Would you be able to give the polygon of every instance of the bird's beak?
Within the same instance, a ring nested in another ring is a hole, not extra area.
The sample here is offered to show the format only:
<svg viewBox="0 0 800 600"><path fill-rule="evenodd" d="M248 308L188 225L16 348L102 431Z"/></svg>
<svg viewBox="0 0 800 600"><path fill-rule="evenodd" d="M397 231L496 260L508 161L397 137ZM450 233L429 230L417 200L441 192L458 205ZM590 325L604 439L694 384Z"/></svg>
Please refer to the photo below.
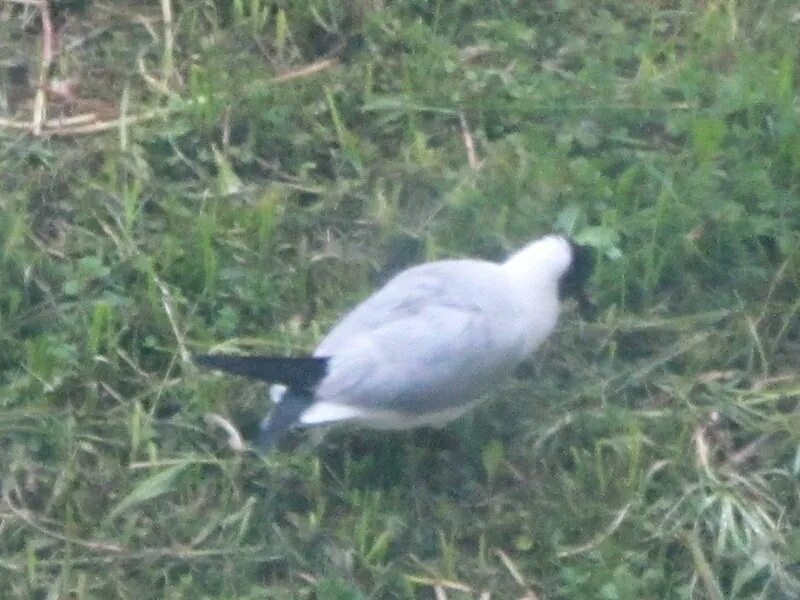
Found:
<svg viewBox="0 0 800 600"><path fill-rule="evenodd" d="M598 311L598 306L586 292L585 290L581 290L576 296L578 307L578 311L582 318L588 321L593 321L596 319Z"/></svg>

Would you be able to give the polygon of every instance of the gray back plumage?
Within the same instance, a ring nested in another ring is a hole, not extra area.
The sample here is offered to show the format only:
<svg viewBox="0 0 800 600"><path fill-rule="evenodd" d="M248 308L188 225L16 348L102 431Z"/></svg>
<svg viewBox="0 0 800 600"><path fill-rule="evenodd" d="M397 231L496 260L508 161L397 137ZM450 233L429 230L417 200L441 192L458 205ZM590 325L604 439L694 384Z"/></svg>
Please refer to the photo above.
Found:
<svg viewBox="0 0 800 600"><path fill-rule="evenodd" d="M525 357L525 338L517 324L525 315L519 314L506 278L497 264L472 260L432 262L403 272L356 308L334 327L315 351L315 356L330 356L330 372L316 391L316 397L320 400L378 410L385 409L416 414L444 410L464 403L508 375L515 365Z"/></svg>

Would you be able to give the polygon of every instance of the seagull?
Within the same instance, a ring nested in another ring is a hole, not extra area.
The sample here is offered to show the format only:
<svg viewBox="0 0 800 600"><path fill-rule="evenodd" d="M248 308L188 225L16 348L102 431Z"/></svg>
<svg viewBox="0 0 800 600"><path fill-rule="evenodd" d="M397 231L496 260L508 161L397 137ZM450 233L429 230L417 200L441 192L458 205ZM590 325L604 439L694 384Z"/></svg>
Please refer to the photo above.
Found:
<svg viewBox="0 0 800 600"><path fill-rule="evenodd" d="M583 308L589 305L583 290L593 270L592 250L560 235L549 235L536 239L500 263L474 259L459 259L428 262L402 271L343 317L309 356L299 357L204 354L193 357L198 365L273 383L270 392L275 407L261 423L259 445L266 452L291 428L342 423L352 423L378 429L407 429L422 426L440 427L471 409L507 378L553 333L564 298L574 297Z"/></svg>

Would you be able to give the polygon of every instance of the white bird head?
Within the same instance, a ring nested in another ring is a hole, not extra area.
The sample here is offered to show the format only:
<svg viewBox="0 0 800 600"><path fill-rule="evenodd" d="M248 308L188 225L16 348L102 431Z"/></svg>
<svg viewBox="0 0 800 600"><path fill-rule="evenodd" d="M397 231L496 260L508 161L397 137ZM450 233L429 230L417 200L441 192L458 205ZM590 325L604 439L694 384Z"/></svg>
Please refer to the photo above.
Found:
<svg viewBox="0 0 800 600"><path fill-rule="evenodd" d="M510 256L505 263L506 268L514 272L515 276L532 281L541 286L548 282L557 287L559 299L575 298L583 310L592 306L585 293L585 287L592 274L594 266L594 252L590 247L577 244L564 236L556 235L549 235L535 240Z"/></svg>

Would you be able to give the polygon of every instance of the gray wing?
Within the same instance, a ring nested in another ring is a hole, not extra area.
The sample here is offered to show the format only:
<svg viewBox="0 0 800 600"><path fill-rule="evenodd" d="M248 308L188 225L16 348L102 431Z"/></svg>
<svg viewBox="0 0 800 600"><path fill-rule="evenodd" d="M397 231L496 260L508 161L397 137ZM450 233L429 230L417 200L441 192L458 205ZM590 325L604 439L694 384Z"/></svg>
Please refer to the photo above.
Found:
<svg viewBox="0 0 800 600"><path fill-rule="evenodd" d="M339 352L357 337L393 322L409 318L426 308L439 303L448 303L470 309L470 294L458 294L457 290L460 276L472 267L479 268L486 264L479 261L439 261L418 266L402 272L389 281L385 286L361 303L341 320L325 337L314 352L314 356L331 356ZM456 293L461 297L455 298Z"/></svg>
<svg viewBox="0 0 800 600"><path fill-rule="evenodd" d="M331 356L328 375L316 390L315 397L319 400L369 409L388 409L416 414L435 412L468 403L511 372L522 358L523 342L514 335L508 335L509 328L497 325L497 319L462 295L455 300L440 286L449 283L435 272L415 273L413 289L403 286L406 294L398 294L388 286L381 291L391 292L382 298L379 294L369 299L344 319L321 344L316 354Z"/></svg>

